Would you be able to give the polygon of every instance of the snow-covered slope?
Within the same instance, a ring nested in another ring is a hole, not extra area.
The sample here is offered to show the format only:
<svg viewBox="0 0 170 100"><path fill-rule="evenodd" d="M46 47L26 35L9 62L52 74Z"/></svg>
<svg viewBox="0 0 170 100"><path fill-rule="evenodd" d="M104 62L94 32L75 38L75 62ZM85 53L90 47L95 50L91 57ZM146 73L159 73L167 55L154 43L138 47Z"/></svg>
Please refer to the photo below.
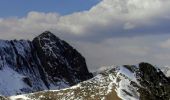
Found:
<svg viewBox="0 0 170 100"><path fill-rule="evenodd" d="M4 95L7 96L19 94L35 92L44 90L65 88L76 84L80 82L88 79L92 77L92 74L88 72L88 71L84 57L77 51L67 43L64 41L60 39L51 33L47 31L34 38L32 42L28 40L0 40L0 95Z"/></svg>
<svg viewBox="0 0 170 100"><path fill-rule="evenodd" d="M16 94L33 92L42 90L47 89L41 77L39 70L39 62L37 61L38 57L36 57L36 54L32 54L32 46L31 42L25 40L15 41L2 41L1 39L0 44L0 94L3 95L12 95Z"/></svg>
<svg viewBox="0 0 170 100"><path fill-rule="evenodd" d="M170 77L170 66L165 66L160 68L163 73L167 76Z"/></svg>
<svg viewBox="0 0 170 100"><path fill-rule="evenodd" d="M65 100L122 100L169 100L170 98L170 79L167 78L160 70L155 68L151 65L147 63L141 63L138 65L132 65L116 66L112 66L112 68L106 70L102 72L101 72L93 78L87 81L82 82L72 87L60 90L56 90L44 91L35 93L16 96L9 97L8 99L13 100Z"/></svg>

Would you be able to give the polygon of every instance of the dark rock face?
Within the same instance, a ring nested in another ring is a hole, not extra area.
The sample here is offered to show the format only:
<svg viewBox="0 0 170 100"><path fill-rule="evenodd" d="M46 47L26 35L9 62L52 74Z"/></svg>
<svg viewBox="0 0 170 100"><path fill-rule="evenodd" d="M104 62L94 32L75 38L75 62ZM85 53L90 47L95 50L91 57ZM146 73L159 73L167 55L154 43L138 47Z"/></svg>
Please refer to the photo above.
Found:
<svg viewBox="0 0 170 100"><path fill-rule="evenodd" d="M40 35L31 41L25 40L13 40L9 41L1 40L0 43L0 94L10 96L8 95L13 95L18 94L27 93L44 90L49 89L58 89L68 87L88 79L92 77L92 74L88 71L84 57L67 43L65 41L61 40L50 32L45 32Z"/></svg>
<svg viewBox="0 0 170 100"><path fill-rule="evenodd" d="M143 87L139 89L140 95L140 100L169 100L170 96L170 79L166 77L160 69L156 69L155 67L150 64L146 63L140 63L139 66L139 71L138 73L139 81L142 86Z"/></svg>
<svg viewBox="0 0 170 100"><path fill-rule="evenodd" d="M51 33L47 31L37 37L33 39L33 44L36 49L41 62L44 69L50 78L53 82L57 82L61 80L64 80L64 82L68 83L71 85L73 85L80 82L88 79L92 77L92 73L91 75L88 71L84 57L77 51L67 43L65 41L61 40L57 37Z"/></svg>

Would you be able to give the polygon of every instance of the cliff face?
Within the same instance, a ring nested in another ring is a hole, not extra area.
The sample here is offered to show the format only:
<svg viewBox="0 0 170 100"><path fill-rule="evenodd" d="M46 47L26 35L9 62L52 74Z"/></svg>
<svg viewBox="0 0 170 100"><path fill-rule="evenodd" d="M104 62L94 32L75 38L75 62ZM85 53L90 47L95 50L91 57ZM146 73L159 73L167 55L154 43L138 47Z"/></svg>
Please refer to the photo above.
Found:
<svg viewBox="0 0 170 100"><path fill-rule="evenodd" d="M80 82L88 79L92 77L92 74L88 71L84 57L77 51L67 43L65 41L61 40L50 32L45 32L33 39L33 41L23 40L13 40L9 41L1 40L0 43L0 94L8 96L8 95L12 95L24 93L28 93L42 90L53 89L59 89L71 86Z"/></svg>
<svg viewBox="0 0 170 100"><path fill-rule="evenodd" d="M160 69L156 69L155 67L150 64L146 63L141 63L140 62L139 67L138 77L141 77L138 79L142 87L140 88L139 89L140 95L141 93L140 99L143 100L147 100L145 99L152 100L169 100L170 98L170 79L164 75L164 74Z"/></svg>
<svg viewBox="0 0 170 100"><path fill-rule="evenodd" d="M46 32L42 34L35 38L34 37L33 43L41 62L44 69L50 78L55 82L62 80L66 82L66 83L69 82L69 84L73 85L77 83L83 81L81 80L86 80L92 77L93 76L89 74L84 57L80 56L82 55L72 47L69 44L55 36L49 32Z"/></svg>

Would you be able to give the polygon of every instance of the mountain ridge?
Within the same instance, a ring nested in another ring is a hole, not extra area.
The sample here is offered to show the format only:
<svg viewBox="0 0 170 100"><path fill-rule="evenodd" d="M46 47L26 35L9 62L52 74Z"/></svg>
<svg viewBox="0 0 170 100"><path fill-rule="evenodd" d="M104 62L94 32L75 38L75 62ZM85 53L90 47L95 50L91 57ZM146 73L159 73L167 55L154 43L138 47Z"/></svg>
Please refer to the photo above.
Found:
<svg viewBox="0 0 170 100"><path fill-rule="evenodd" d="M94 77L88 70L85 59L80 53L66 42L62 40L50 32L49 31L45 31L31 41L27 40L0 40L0 100L113 100L111 99L120 100L170 100L170 78L163 73L168 73L169 69L165 68L161 70L158 68L148 63L144 62L140 63L137 65L133 65L111 66L106 69L99 72L94 73Z"/></svg>
<svg viewBox="0 0 170 100"><path fill-rule="evenodd" d="M165 76L161 70L152 65L148 63L141 63L137 65L134 65L113 66L111 68L101 72L97 75L91 79L88 80L80 83L72 87L64 89L58 90L43 91L34 93L16 96L9 97L8 99L11 100L19 100L17 99L26 100L169 100L170 98L170 80ZM144 70L147 69L149 70Z"/></svg>
<svg viewBox="0 0 170 100"><path fill-rule="evenodd" d="M51 89L59 89L68 87L76 84L80 82L88 79L92 77L92 74L88 71L85 59L80 53L63 40L60 39L50 32L46 31L41 34L33 39L32 41L26 40L0 40L0 94L8 96L11 95L27 93ZM79 69L80 70L75 70L75 69ZM75 60L75 62L72 61Z"/></svg>

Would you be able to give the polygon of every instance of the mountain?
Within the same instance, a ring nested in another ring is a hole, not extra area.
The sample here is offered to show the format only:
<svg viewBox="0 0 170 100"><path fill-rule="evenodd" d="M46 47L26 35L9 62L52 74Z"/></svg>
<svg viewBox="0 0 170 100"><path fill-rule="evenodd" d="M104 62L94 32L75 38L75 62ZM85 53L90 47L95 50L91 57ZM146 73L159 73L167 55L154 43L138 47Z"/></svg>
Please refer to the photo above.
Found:
<svg viewBox="0 0 170 100"><path fill-rule="evenodd" d="M167 76L170 77L170 66L165 66L160 68L163 73Z"/></svg>
<svg viewBox="0 0 170 100"><path fill-rule="evenodd" d="M131 65L117 66L113 66L109 69L107 69L101 72L97 75L91 79L87 80L69 88L64 89L60 90L55 90L45 91L28 94L9 97L5 99L4 97L2 100L55 100L169 100L170 98L170 79L167 78L160 69L156 68L150 64L148 63L141 63L138 65Z"/></svg>
<svg viewBox="0 0 170 100"><path fill-rule="evenodd" d="M88 79L93 77L91 73L89 73L85 60L85 58L76 50L63 40L60 39L50 32L46 31L33 39L32 41L26 40L0 40L0 94L3 95L7 96L26 93L30 93L45 90L56 89L60 89L72 86L82 81L84 81Z"/></svg>

